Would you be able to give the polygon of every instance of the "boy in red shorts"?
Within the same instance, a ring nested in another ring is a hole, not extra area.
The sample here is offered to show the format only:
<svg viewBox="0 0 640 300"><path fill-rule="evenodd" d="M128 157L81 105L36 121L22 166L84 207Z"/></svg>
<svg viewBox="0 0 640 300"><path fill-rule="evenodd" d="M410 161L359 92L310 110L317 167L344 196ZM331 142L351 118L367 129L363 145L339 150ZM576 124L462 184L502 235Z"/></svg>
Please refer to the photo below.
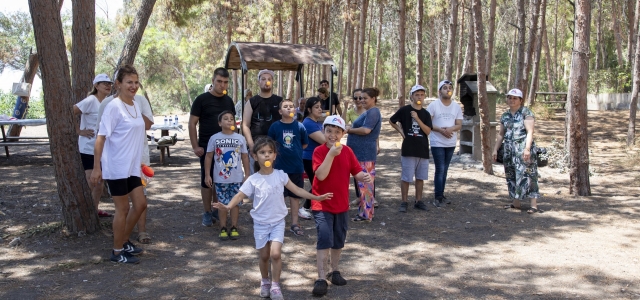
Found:
<svg viewBox="0 0 640 300"><path fill-rule="evenodd" d="M352 150L348 146L339 144L345 132L345 122L341 117L334 115L326 118L323 124L326 145L315 148L312 159L312 164L315 176L312 186L312 194L319 195L329 192L333 193L333 199L322 201L312 201L312 211L315 220L317 232L317 257L318 279L314 282L313 295L322 296L326 294L328 285L325 276L335 285L346 285L346 281L337 270L342 250L345 242L349 219L348 215L349 205L349 182L352 175L359 181L370 182L371 178L369 174L364 173ZM331 259L331 273L326 272L330 270L326 265L329 255Z"/></svg>

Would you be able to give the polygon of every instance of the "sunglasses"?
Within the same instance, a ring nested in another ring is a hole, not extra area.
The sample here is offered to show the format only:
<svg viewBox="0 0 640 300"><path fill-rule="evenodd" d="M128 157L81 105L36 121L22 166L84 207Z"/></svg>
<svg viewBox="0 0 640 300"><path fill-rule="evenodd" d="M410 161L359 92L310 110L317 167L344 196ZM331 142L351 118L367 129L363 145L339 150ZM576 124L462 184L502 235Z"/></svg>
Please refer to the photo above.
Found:
<svg viewBox="0 0 640 300"><path fill-rule="evenodd" d="M353 97L353 100L361 100L364 98L362 97Z"/></svg>

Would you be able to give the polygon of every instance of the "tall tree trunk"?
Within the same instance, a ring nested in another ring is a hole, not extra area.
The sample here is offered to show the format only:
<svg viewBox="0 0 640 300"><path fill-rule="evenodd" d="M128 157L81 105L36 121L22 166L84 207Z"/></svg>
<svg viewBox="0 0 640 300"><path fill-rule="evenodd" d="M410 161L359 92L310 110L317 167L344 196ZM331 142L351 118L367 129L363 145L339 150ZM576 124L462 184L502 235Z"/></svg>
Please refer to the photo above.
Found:
<svg viewBox="0 0 640 300"><path fill-rule="evenodd" d="M93 80L95 73L95 0L72 0L73 21L72 26L72 48L71 52L72 60L72 80L73 100L75 104L86 97L87 92L91 90L93 86L92 80ZM75 122L78 119L73 118Z"/></svg>
<svg viewBox="0 0 640 300"><path fill-rule="evenodd" d="M468 33L467 44L465 53L465 57L463 69L463 73L472 73L475 69L475 39L474 30L475 26L473 18L468 18L468 26L469 28Z"/></svg>
<svg viewBox="0 0 640 300"><path fill-rule="evenodd" d="M435 49L435 47L434 43L429 43L430 48L429 51L429 55L428 76L428 80L427 93L428 97L433 97L433 86L434 88L433 79L433 64L434 56L436 53L434 47Z"/></svg>
<svg viewBox="0 0 640 300"><path fill-rule="evenodd" d="M290 2L292 6L291 8L292 12L291 21L290 36L291 34L290 40L291 44L298 44L298 11L297 0L294 0ZM293 95L294 79L294 72L290 70L287 84L287 88L286 99L290 99L294 100L298 98L298 95ZM297 105L297 101L293 102Z"/></svg>
<svg viewBox="0 0 640 300"><path fill-rule="evenodd" d="M234 24L232 16L232 9L226 9L226 43L227 49L231 42ZM239 92L237 71L233 69L231 74L232 80L232 84L233 88L232 89L230 95L234 101L238 102L238 92ZM174 66L174 68L181 76L184 85L187 89L186 88L187 101L191 107L192 102L190 92L186 83L184 73L180 72L178 68ZM233 0L232 3L233 6Z"/></svg>
<svg viewBox="0 0 640 300"><path fill-rule="evenodd" d="M415 37L416 51L416 65L415 84L423 84L422 75L423 77L423 71L422 36L422 31L423 23L422 25L423 13L423 0L417 0L417 4L416 23Z"/></svg>
<svg viewBox="0 0 640 300"><path fill-rule="evenodd" d="M399 0L399 12L398 33L399 37L398 58L398 69L399 73L398 80L398 103L399 107L403 107L405 104L405 82L406 66L405 62L406 56L406 52L405 48L406 42L406 0Z"/></svg>
<svg viewBox="0 0 640 300"><path fill-rule="evenodd" d="M357 70L356 83L356 87L362 87L363 78L364 74L363 75L364 57L364 48L366 32L366 25L368 5L369 1L367 0L361 0L361 7L359 29L358 53Z"/></svg>
<svg viewBox="0 0 640 300"><path fill-rule="evenodd" d="M464 6L465 0L461 0L459 4L459 10L462 11L460 20L459 21L460 28L458 36L458 41L456 55L455 77L449 80L454 81L461 77L461 72L462 74L464 60L465 58L462 52L464 48L463 42L468 40L464 38L465 36L466 28ZM454 98L458 93L459 85L454 85Z"/></svg>
<svg viewBox="0 0 640 300"><path fill-rule="evenodd" d="M360 45L359 41L360 35L360 23L358 22L358 26L355 27L356 29L353 42L354 44L353 48L354 48L353 67L352 82L351 84L353 89L359 88L359 87L356 82L357 82L358 76L357 76L359 56L360 56ZM362 14L361 10L359 13Z"/></svg>
<svg viewBox="0 0 640 300"><path fill-rule="evenodd" d="M508 74L507 81L507 89L511 89L514 85L513 86L512 81L513 75L512 77L513 63L512 65L514 51L516 47L517 41L518 31L517 27L514 31L514 36L512 45L509 56Z"/></svg>
<svg viewBox="0 0 640 300"><path fill-rule="evenodd" d="M525 8L525 0L516 0L517 26L518 31L517 44L518 45L517 49L516 62L515 81L514 86L519 89L523 90L523 87L526 83L526 79L524 78L525 72L525 38L526 30L525 23L526 25Z"/></svg>
<svg viewBox="0 0 640 300"><path fill-rule="evenodd" d="M638 101L640 90L640 28L636 28L636 42L634 63L633 72L633 81L631 98L630 111L629 124L627 136L627 145L630 146L635 144L635 138L636 116Z"/></svg>
<svg viewBox="0 0 640 300"><path fill-rule="evenodd" d="M149 19L152 13L156 0L142 0L141 4L133 21L130 27L119 59L116 65L116 70L120 65L129 64L133 65L134 63L137 52Z"/></svg>
<svg viewBox="0 0 640 300"><path fill-rule="evenodd" d="M47 116L47 128L50 139L50 146L58 192L58 196L62 205L62 211L65 227L72 233L84 232L91 233L98 231L100 227L96 209L93 204L90 190L85 178L77 146L77 133L72 125L74 117L72 108L74 104L71 86L69 66L62 27L62 23L57 0L29 0L29 5L37 51L39 57L43 82L45 112Z"/></svg>
<svg viewBox="0 0 640 300"><path fill-rule="evenodd" d="M518 83L518 87L522 90L524 96L527 95L529 75L532 65L536 36L536 32L538 24L540 3L540 0L531 0L531 7L532 16L530 20L529 32L528 43L528 48L525 54L523 73L521 78L521 82ZM529 99L525 99L525 102L529 101Z"/></svg>
<svg viewBox="0 0 640 300"><path fill-rule="evenodd" d="M278 9L276 11L276 20L278 25L277 29L277 33L278 43L283 43L284 41L284 31L282 21L282 2L279 1ZM283 71L278 71L277 75L278 75L277 83L278 85L278 95L282 96L283 94Z"/></svg>
<svg viewBox="0 0 640 300"><path fill-rule="evenodd" d="M378 80L380 64L381 39L382 35L383 14L384 8L382 0L380 1L379 2L379 19L377 35L376 50L373 79L373 86L376 87L378 86Z"/></svg>
<svg viewBox="0 0 640 300"><path fill-rule="evenodd" d="M603 44L602 37L602 29L601 31L602 23L602 0L597 0L595 1L597 8L598 12L596 20L596 51L594 69L598 70L603 68L603 63L602 58L603 60L602 42Z"/></svg>
<svg viewBox="0 0 640 300"><path fill-rule="evenodd" d="M575 0L574 29L574 36L567 109L569 143L570 171L570 193L575 195L584 196L591 196L589 172L588 134L587 105L587 86L589 71L590 31L591 19L591 7L590 0Z"/></svg>
<svg viewBox="0 0 640 300"><path fill-rule="evenodd" d="M624 61L622 47L622 39L619 21L619 18L616 17L612 17L613 31L615 39L616 50L618 66L624 66ZM616 0L612 0L612 16L619 16L617 5L618 5Z"/></svg>
<svg viewBox="0 0 640 300"><path fill-rule="evenodd" d="M342 40L340 54L340 58L338 74L338 94L340 98L342 98L344 94L344 92L342 88L343 86L344 78L343 80L344 62L345 52L347 47L346 43L346 39L348 30L349 23L347 17L345 17L345 19L343 27Z"/></svg>
<svg viewBox="0 0 640 300"><path fill-rule="evenodd" d="M363 73L362 81L361 86L363 86L364 87L368 85L366 83L367 79L367 75L369 71L369 64L371 48L371 33L373 29L373 20L369 20L369 27L368 32L366 36L366 40L367 50L365 51L365 55ZM371 4L372 8L371 11L373 11L373 4Z"/></svg>
<svg viewBox="0 0 640 300"><path fill-rule="evenodd" d="M489 117L490 113L489 109L486 82L486 77L487 61L486 57L484 29L482 21L482 17L481 0L471 0L472 8L473 23L474 32L469 31L474 35L475 47L475 53L477 62L478 88L478 98L480 117L481 117L480 128L484 173L493 175L492 164L492 151L490 141L490 122Z"/></svg>
<svg viewBox="0 0 640 300"><path fill-rule="evenodd" d="M489 29L488 38L487 45L488 43L487 64L487 75L491 81L490 75L491 76L493 61L493 54L494 44L495 32L496 4L497 0L490 0L490 13L488 23L489 21Z"/></svg>
<svg viewBox="0 0 640 300"><path fill-rule="evenodd" d="M353 75L354 55L354 34L353 17L352 12L353 14L353 0L347 0L347 5L348 11L347 15L349 24L349 28L347 41L348 45L347 56L347 82L346 80L347 93L351 94L354 88L353 83L352 85L353 79Z"/></svg>
<svg viewBox="0 0 640 300"><path fill-rule="evenodd" d="M627 12L628 20L629 33L628 38L628 61L630 66L633 66L634 53L634 47L636 43L636 32L638 29L638 16L640 13L640 0L636 0L635 6L635 10L633 6L632 7L633 2L632 0L628 0L628 8Z"/></svg>
<svg viewBox="0 0 640 300"><path fill-rule="evenodd" d="M546 60L546 67L547 85L548 91L553 93L554 91L554 86L552 74L552 64L549 45L548 36L546 28L543 32L543 44L545 48ZM551 100L555 102L555 95L551 95Z"/></svg>
<svg viewBox="0 0 640 300"><path fill-rule="evenodd" d="M546 0L541 0L541 3L539 7L539 13L541 16L539 27L536 30L536 36L535 40L530 42L535 43L533 58L533 64L532 68L530 85L528 93L528 102L532 107L535 103L535 94L537 91L539 84L539 75L541 55L542 42L543 32L546 31Z"/></svg>
<svg viewBox="0 0 640 300"><path fill-rule="evenodd" d="M447 39L447 47L445 52L445 56L444 77L448 80L452 80L454 61L454 50L457 32L458 6L458 0L451 0L451 12L449 22L449 26ZM438 79L440 81L440 75ZM462 36L462 30L461 33ZM437 46L440 47L440 45Z"/></svg>

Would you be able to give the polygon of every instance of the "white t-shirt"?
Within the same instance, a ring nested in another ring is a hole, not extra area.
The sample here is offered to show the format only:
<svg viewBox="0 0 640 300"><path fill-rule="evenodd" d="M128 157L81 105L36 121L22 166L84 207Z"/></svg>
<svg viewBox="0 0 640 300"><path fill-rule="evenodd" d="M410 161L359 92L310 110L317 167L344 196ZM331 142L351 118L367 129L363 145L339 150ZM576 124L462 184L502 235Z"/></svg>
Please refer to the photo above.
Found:
<svg viewBox="0 0 640 300"><path fill-rule="evenodd" d="M140 111L143 115L153 123L154 121L153 114L150 105L149 101L143 96L139 95L134 95L134 102L138 103ZM142 155L142 163L150 166L150 156L149 152L148 141L145 133L144 139L142 140L143 144ZM102 101L98 109L97 118L98 125L102 118L103 113L106 106L108 104L114 99L113 95L109 96ZM99 128L96 128L96 131L99 131Z"/></svg>
<svg viewBox="0 0 640 300"><path fill-rule="evenodd" d="M100 102L94 95L91 95L74 105L82 112L80 123L80 129L82 130L89 129L93 129L95 133L98 124L97 121L98 113ZM94 137L90 138L83 136L79 136L78 142L79 148L80 153L84 154L93 155L96 137L94 134Z"/></svg>
<svg viewBox="0 0 640 300"><path fill-rule="evenodd" d="M271 175L261 175L258 171L248 178L241 187L240 191L249 197L253 196L253 208L250 213L255 223L268 224L272 224L280 221L285 218L288 212L283 195L284 187L289 180L288 175L281 170L274 169Z"/></svg>
<svg viewBox="0 0 640 300"><path fill-rule="evenodd" d="M432 102L428 105L427 110L432 115L432 122L433 126L442 127L451 127L455 125L455 121L463 119L462 111L458 103L452 100L450 106L445 106L439 98L438 100ZM430 144L433 147L455 147L457 142L457 132L453 132L452 137L448 139L440 133L432 130L429 136Z"/></svg>
<svg viewBox="0 0 640 300"><path fill-rule="evenodd" d="M127 105L118 98L112 101L104 108L103 115L100 125L99 135L104 135L106 139L101 158L102 170L102 178L111 180L127 178L131 176L135 176L139 177L141 172L141 163L142 145L141 141L145 136L144 121L141 115L141 108L135 100L133 106Z"/></svg>
<svg viewBox="0 0 640 300"><path fill-rule="evenodd" d="M241 161L241 154L245 154L248 153L246 145L246 141L244 137L238 133L226 134L220 132L213 135L208 142L207 152L213 152L213 163L214 167L213 178L213 182L218 183L241 183L244 178L244 174Z"/></svg>

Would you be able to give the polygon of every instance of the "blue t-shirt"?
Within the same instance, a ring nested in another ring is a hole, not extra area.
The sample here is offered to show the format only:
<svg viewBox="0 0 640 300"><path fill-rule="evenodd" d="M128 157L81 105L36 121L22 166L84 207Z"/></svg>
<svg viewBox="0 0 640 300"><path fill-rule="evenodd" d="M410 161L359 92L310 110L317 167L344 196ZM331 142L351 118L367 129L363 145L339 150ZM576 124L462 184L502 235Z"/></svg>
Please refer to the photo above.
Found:
<svg viewBox="0 0 640 300"><path fill-rule="evenodd" d="M302 160L302 145L308 145L308 136L304 126L296 120L288 124L280 120L273 123L270 127L268 132L268 136L275 140L277 144L277 150L278 154L275 163L274 168L279 169L288 174L302 174L304 171Z"/></svg>
<svg viewBox="0 0 640 300"><path fill-rule="evenodd" d="M348 134L347 141L347 145L351 147L358 160L362 162L369 161L376 161L377 153L377 140L379 136L381 128L381 115L380 110L376 107L374 107L369 109L358 117L353 123L352 128L358 128L362 127L371 129L370 133L366 135Z"/></svg>
<svg viewBox="0 0 640 300"><path fill-rule="evenodd" d="M305 128L308 135L312 134L319 131L322 132L322 122L317 122L308 117L303 120L303 124ZM316 147L321 145L311 138L308 139L309 143L305 149L303 149L303 153L302 158L306 160L312 160L313 153Z"/></svg>

